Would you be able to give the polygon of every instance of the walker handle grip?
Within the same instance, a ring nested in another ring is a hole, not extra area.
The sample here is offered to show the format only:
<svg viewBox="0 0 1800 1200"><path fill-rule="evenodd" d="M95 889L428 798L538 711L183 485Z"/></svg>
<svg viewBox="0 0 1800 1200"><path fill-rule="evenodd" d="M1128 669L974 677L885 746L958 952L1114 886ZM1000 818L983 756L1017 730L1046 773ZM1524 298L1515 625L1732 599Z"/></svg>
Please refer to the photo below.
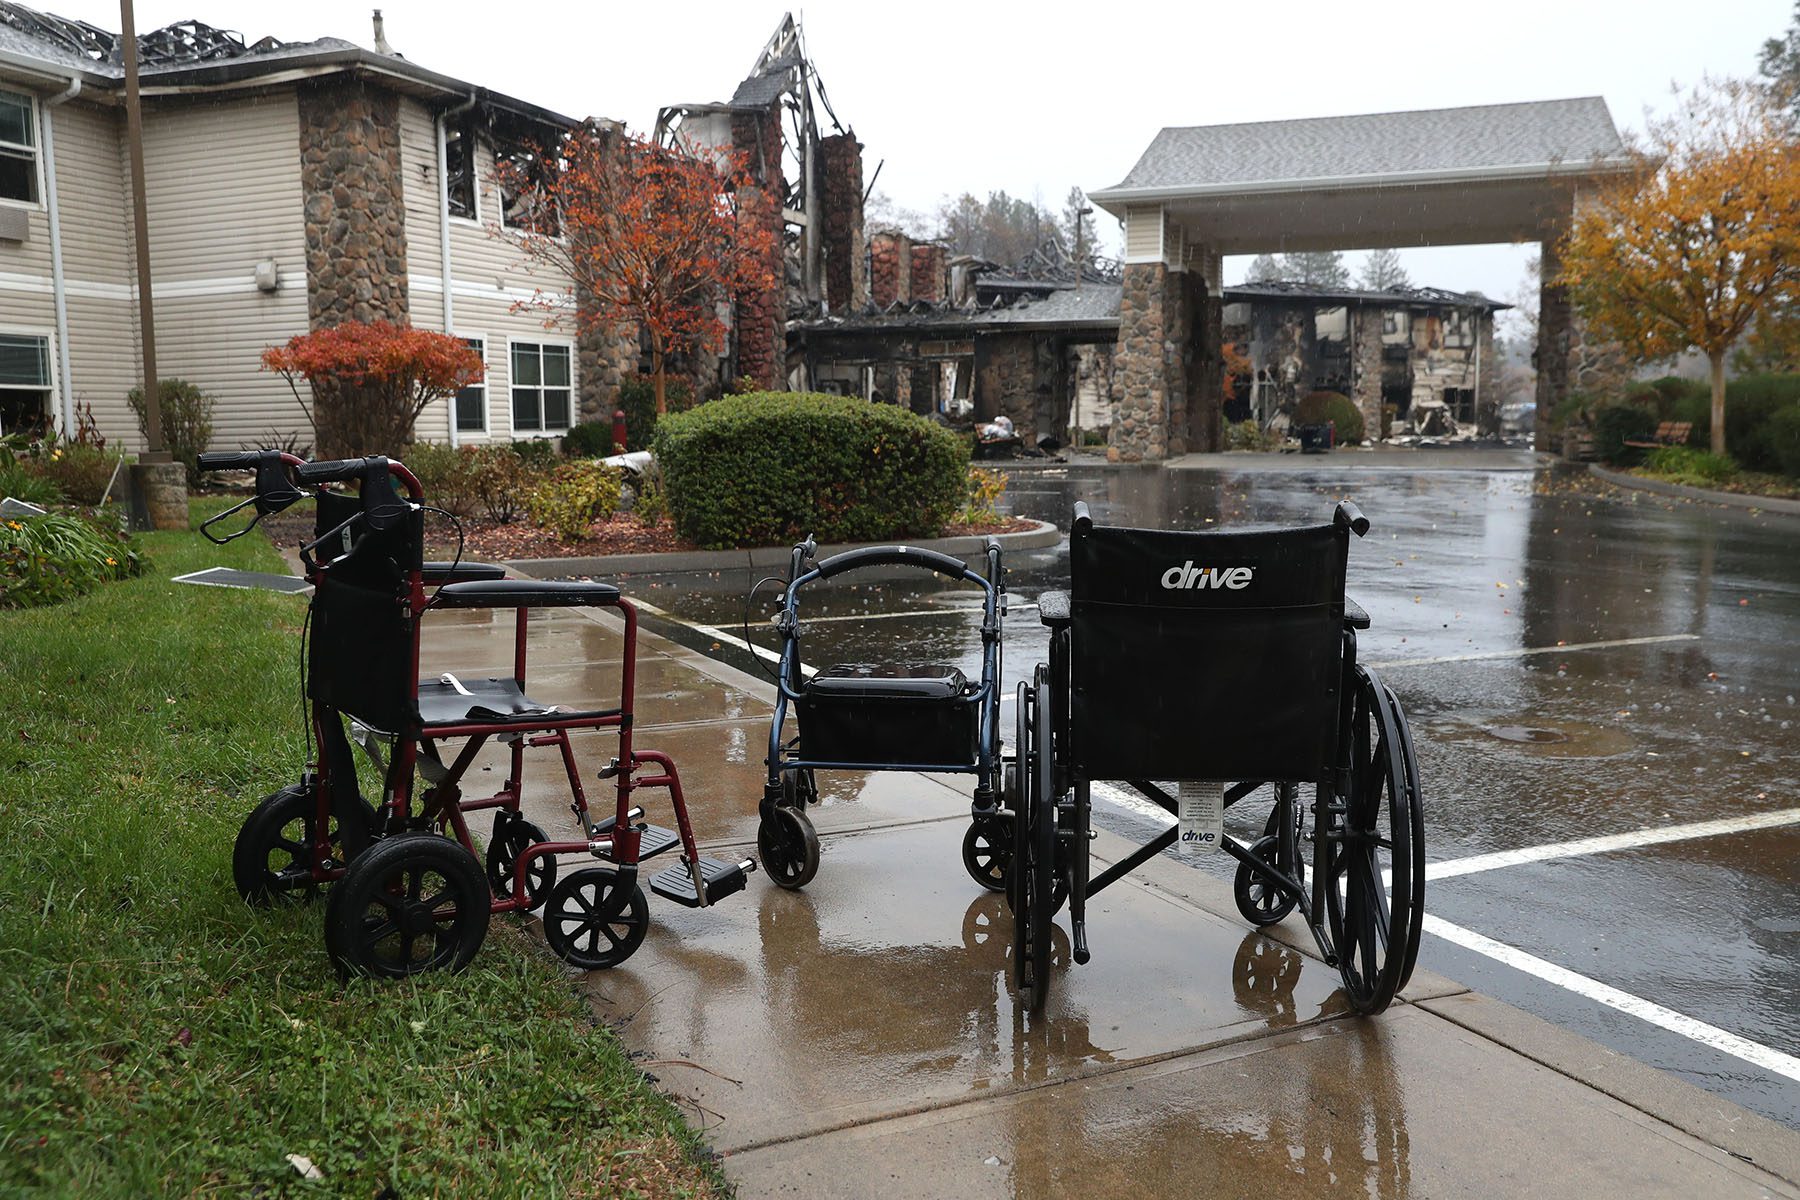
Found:
<svg viewBox="0 0 1800 1200"><path fill-rule="evenodd" d="M1334 512L1334 524L1342 528L1347 528L1360 537L1365 536L1370 527L1370 523L1354 502L1346 500L1338 503Z"/></svg>
<svg viewBox="0 0 1800 1200"><path fill-rule="evenodd" d="M354 459L315 461L300 464L293 469L297 482L304 486L337 482L345 482L361 478L365 475L368 466L367 459L358 458Z"/></svg>
<svg viewBox="0 0 1800 1200"><path fill-rule="evenodd" d="M846 571L881 565L897 565L927 569L961 581L972 574L960 559L927 549L904 546L876 546L849 550L819 561L815 567L821 577L826 578Z"/></svg>
<svg viewBox="0 0 1800 1200"><path fill-rule="evenodd" d="M263 451L240 451L238 452L208 452L198 455L198 469L205 472L227 470L254 469L260 465Z"/></svg>

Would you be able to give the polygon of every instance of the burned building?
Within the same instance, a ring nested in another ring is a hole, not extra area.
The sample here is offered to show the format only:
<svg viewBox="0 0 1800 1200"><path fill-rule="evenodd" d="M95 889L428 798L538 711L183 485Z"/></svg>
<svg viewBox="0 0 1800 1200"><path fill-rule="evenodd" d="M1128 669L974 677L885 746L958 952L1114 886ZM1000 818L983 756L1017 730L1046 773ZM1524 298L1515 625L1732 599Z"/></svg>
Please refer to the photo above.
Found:
<svg viewBox="0 0 1800 1200"><path fill-rule="evenodd" d="M1047 279L963 258L921 260L918 247L893 231L880 231L870 240L875 302L861 312L792 323L789 332L790 366L803 386L980 421L1005 414L1028 441L1047 435L1062 441L1111 426L1117 399L1113 366L1123 293L1118 283ZM1290 282L1224 288L1224 338L1250 365L1225 393L1225 419L1284 429L1297 401L1312 391L1339 391L1359 404L1370 434L1497 432L1493 313L1509 306L1475 295L1428 288L1363 291L1315 288ZM912 264L938 263L927 285Z"/></svg>
<svg viewBox="0 0 1800 1200"><path fill-rule="evenodd" d="M1248 359L1249 369L1233 379L1225 400L1227 421L1256 420L1263 428L1283 427L1298 400L1313 391L1338 392L1353 399L1372 437L1377 430L1445 434L1467 430L1489 435L1498 431L1498 368L1494 346L1494 313L1511 307L1478 294L1412 287L1378 291L1326 288L1291 282L1264 282L1223 288L1223 339Z"/></svg>

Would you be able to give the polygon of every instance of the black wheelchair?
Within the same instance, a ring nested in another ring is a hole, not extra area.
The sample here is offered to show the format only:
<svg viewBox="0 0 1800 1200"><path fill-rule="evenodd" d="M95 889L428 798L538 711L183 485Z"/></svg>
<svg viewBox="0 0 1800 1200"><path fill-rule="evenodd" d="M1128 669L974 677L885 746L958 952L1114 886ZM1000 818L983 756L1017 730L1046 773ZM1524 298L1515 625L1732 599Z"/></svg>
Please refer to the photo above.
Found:
<svg viewBox="0 0 1800 1200"><path fill-rule="evenodd" d="M992 891L1004 890L1011 837L1000 810L999 702L1001 625L1005 592L999 543L989 538L983 552L985 575L952 556L908 545L862 547L814 562L815 545L811 537L794 547L775 625L781 641L777 699L769 734L765 791L759 807L758 852L764 869L779 886L798 891L814 878L819 864L819 844L805 808L818 800L815 771L822 769L972 773L977 778L963 844L963 865L973 879ZM808 675L801 661L802 622L798 610L803 589L841 574L878 567L907 567L935 572L953 581L978 586L983 591L981 679L971 682L960 668L940 665L841 663ZM798 714L798 736L786 734L790 704Z"/></svg>
<svg viewBox="0 0 1800 1200"><path fill-rule="evenodd" d="M1183 838L1216 844L1238 862L1233 893L1241 914L1256 926L1274 925L1298 907L1327 963L1339 968L1350 1004L1364 1015L1382 1012L1411 977L1421 937L1425 875L1423 816L1417 764L1406 718L1392 690L1357 659L1356 631L1369 627L1368 615L1344 595L1350 534L1364 535L1370 524L1353 504L1340 503L1330 525L1274 530L1179 532L1096 526L1085 504L1076 504L1070 544L1071 588L1039 595L1040 619L1051 631L1049 661L1018 687L1014 751L1005 773L1012 840L1007 886L1014 920L1013 979L1028 1010L1041 1009L1049 989L1052 917L1067 899L1074 962L1088 962L1087 899ZM1269 787L1273 800L1261 837L1248 846L1189 817L1090 878L1091 784L1120 781L1177 817L1210 786L1212 815ZM1303 806L1299 788L1310 785L1314 801Z"/></svg>

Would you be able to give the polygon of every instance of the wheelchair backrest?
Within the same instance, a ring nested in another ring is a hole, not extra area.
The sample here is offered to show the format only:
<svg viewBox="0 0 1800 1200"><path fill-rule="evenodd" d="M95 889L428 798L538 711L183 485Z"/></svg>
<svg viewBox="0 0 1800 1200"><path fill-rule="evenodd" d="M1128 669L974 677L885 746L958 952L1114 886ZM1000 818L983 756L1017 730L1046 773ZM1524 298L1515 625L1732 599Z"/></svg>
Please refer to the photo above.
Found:
<svg viewBox="0 0 1800 1200"><path fill-rule="evenodd" d="M1269 530L1181 532L1095 526L1082 512L1071 533L1071 757L1078 774L1089 779L1325 781L1331 767L1337 738L1348 529L1342 525Z"/></svg>
<svg viewBox="0 0 1800 1200"><path fill-rule="evenodd" d="M359 522L350 534L360 541L354 553L328 568L315 594L311 616L308 681L309 696L379 729L393 733L418 722L414 650L416 617L409 617L403 602L411 573L420 569L423 552L422 513L413 508L381 530ZM323 491L316 502L315 537L325 535L364 510L362 498ZM322 558L342 553L343 545L321 547Z"/></svg>

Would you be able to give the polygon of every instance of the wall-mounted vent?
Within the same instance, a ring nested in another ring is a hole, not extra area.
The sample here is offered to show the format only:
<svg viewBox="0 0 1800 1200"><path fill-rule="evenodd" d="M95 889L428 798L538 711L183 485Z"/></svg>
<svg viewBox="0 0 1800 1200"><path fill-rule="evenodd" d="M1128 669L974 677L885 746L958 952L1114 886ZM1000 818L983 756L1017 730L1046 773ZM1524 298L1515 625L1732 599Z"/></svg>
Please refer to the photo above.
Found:
<svg viewBox="0 0 1800 1200"><path fill-rule="evenodd" d="M0 207L0 242L24 242L29 240L29 224L28 211L22 208Z"/></svg>

